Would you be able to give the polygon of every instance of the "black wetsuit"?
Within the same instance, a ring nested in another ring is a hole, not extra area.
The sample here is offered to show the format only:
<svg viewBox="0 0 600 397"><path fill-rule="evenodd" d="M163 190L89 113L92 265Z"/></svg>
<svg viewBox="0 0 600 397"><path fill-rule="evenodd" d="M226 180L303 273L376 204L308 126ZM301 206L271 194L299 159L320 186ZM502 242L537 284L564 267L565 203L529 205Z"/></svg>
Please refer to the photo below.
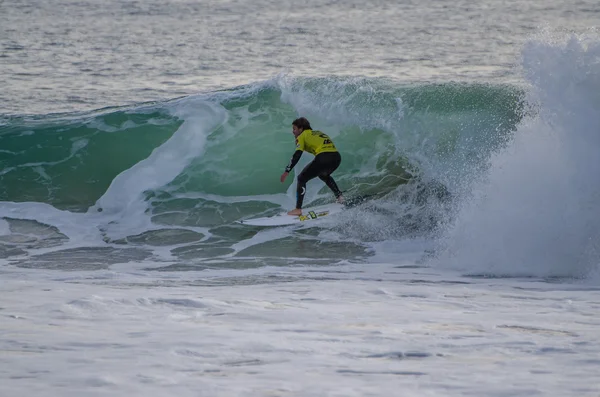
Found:
<svg viewBox="0 0 600 397"><path fill-rule="evenodd" d="M306 185L309 180L319 177L333 192L337 199L342 194L331 175L339 166L341 162L341 156L328 136L319 131L305 130L296 138L297 142L296 150L285 171L290 172L298 162L304 150L315 155L315 158L306 166L298 176L296 208L301 209L306 191Z"/></svg>

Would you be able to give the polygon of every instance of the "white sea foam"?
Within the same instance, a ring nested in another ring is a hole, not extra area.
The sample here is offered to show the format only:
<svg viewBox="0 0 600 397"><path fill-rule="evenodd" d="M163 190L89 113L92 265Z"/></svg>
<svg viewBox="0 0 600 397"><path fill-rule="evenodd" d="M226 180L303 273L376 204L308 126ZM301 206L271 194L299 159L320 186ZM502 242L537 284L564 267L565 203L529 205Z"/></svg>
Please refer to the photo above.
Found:
<svg viewBox="0 0 600 397"><path fill-rule="evenodd" d="M598 40L574 36L562 41L552 42L543 38L530 41L523 50L523 70L532 87L528 100L534 112L523 120L508 146L491 157L489 171L480 182L474 184L472 195L464 200L456 221L444 240L445 250L438 262L445 266L451 265L468 272L502 275L569 276L584 276L598 267L600 260L600 186L597 175L600 168L600 135L598 129L600 122L600 71L598 65L600 46Z"/></svg>
<svg viewBox="0 0 600 397"><path fill-rule="evenodd" d="M559 285L512 280L470 280L415 266L412 257L397 258L399 264L340 265L323 268L268 268L244 270L158 274L136 271L71 273L4 271L0 287L2 335L0 342L0 395L16 396L26 389L29 395L166 396L285 396L329 395L334 396L401 395L407 396L476 395L495 396L533 394L595 396L600 389L597 382L600 348L596 334L600 323L595 315L600 292L568 284ZM243 285L210 285L210 277L263 280L267 284Z"/></svg>

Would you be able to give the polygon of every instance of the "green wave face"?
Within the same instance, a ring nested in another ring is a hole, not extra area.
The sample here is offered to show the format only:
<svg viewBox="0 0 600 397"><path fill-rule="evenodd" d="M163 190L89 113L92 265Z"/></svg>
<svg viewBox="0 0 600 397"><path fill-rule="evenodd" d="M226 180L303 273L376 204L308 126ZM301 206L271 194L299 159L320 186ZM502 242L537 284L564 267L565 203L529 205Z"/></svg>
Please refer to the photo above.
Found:
<svg viewBox="0 0 600 397"><path fill-rule="evenodd" d="M27 201L48 203L58 208L81 211L93 204L107 189L115 176L147 157L157 147L163 144L182 123L164 112L141 112L115 111L107 113L69 117L51 116L36 118L14 117L6 120L0 128L0 165L2 169L0 177L0 201L23 202Z"/></svg>
<svg viewBox="0 0 600 397"><path fill-rule="evenodd" d="M161 181L161 173L165 166L180 163L181 167L159 187L141 185L139 191L146 192L140 199L151 203L152 212L160 219L161 213L171 224L192 222L180 212L199 211L198 218L212 216L211 224L228 221L213 213L249 205L248 198L255 202L249 211L263 211L274 203L272 196L286 194L294 178L289 178L283 186L278 179L294 150L291 122L300 115L309 118L314 128L328 132L343 156L342 166L333 174L341 188L351 194L377 194L381 196L394 191L414 177L434 179L446 184L484 166L489 153L508 140L523 112L519 90L506 86L444 84L438 85L402 86L379 80L329 78L294 79L281 78L274 81L157 104L121 109L106 109L92 113L38 116L13 116L0 118L0 201L47 203L59 209L81 212L87 210L112 189L111 185L120 174L133 174L129 184L136 184L138 174ZM184 161L177 154L189 150L185 135L175 140L176 134L195 134L198 130L203 136L203 147ZM219 118L207 119L195 108L199 103L209 104L221 112ZM314 199L328 195L327 188L313 182ZM144 161L155 155L154 168L145 168ZM311 156L306 153L297 168L307 164Z"/></svg>

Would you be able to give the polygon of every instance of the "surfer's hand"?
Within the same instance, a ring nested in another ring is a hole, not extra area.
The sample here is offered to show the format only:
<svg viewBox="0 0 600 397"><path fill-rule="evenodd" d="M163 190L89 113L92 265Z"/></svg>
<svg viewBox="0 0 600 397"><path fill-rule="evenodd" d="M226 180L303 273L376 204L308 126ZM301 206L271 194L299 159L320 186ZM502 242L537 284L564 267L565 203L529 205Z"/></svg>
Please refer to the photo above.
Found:
<svg viewBox="0 0 600 397"><path fill-rule="evenodd" d="M283 183L288 175L289 173L287 172L285 172L281 175L280 180Z"/></svg>

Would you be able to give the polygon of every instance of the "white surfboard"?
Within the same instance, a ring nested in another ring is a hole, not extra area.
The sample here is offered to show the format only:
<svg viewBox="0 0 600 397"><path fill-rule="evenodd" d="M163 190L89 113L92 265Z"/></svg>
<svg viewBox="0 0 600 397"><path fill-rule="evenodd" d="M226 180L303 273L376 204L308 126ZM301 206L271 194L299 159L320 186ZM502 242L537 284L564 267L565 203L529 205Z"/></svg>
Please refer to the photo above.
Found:
<svg viewBox="0 0 600 397"><path fill-rule="evenodd" d="M280 226L298 224L310 223L324 218L340 212L344 210L345 206L337 203L303 209L303 214L300 216L291 216L284 212L280 214L268 217L255 218L237 221L242 224L257 226Z"/></svg>

